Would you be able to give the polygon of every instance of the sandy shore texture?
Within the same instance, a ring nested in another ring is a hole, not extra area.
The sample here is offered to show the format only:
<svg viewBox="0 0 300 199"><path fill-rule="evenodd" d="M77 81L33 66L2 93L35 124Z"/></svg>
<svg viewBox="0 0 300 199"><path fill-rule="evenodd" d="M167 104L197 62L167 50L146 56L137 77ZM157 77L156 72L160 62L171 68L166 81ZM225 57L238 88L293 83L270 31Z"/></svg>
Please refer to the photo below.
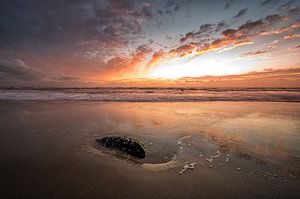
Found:
<svg viewBox="0 0 300 199"><path fill-rule="evenodd" d="M0 177L1 181L0 188L1 198L148 198L289 198L300 198L300 103L250 102L203 102L167 103L85 102L41 102L19 101L0 101ZM136 159L119 152L108 150L96 144L95 139L107 135L127 135L137 138L145 143L147 152L146 159Z"/></svg>

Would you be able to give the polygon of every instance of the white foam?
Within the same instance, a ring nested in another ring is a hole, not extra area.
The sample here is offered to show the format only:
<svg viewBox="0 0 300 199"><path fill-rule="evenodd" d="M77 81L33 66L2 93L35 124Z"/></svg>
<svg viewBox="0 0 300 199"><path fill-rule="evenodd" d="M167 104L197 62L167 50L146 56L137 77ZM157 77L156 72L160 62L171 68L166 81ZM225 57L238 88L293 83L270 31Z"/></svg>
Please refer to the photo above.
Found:
<svg viewBox="0 0 300 199"><path fill-rule="evenodd" d="M182 169L183 170L179 171L180 176L181 175L185 172L189 170L193 170L197 164L198 163L187 163L189 162L185 163L185 164Z"/></svg>

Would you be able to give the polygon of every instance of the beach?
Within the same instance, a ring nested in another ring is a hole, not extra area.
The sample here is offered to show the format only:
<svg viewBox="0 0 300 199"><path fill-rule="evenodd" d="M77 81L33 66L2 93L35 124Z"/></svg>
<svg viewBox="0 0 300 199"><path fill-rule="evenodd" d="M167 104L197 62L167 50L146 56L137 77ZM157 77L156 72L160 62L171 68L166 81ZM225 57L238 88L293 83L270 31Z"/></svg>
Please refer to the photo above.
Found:
<svg viewBox="0 0 300 199"><path fill-rule="evenodd" d="M223 102L219 101L209 102L120 102L74 101L47 101L1 100L0 105L1 118L0 153L1 198L298 198L300 194L300 135L300 104L295 102ZM147 153L145 159L137 159L116 151L112 151L98 145L94 140L107 135L124 135L136 138L144 142Z"/></svg>
<svg viewBox="0 0 300 199"><path fill-rule="evenodd" d="M262 199L300 199L300 0L225 0L221 1L203 0L0 0L0 199Z"/></svg>

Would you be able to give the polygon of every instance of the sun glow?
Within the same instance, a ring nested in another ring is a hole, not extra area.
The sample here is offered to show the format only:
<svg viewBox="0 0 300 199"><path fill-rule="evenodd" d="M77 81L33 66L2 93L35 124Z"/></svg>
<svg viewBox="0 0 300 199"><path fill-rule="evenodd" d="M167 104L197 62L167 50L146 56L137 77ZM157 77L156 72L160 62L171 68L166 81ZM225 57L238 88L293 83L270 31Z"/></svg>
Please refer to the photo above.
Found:
<svg viewBox="0 0 300 199"><path fill-rule="evenodd" d="M234 74L240 71L240 69L236 67L229 64L223 62L219 62L211 60L191 60L187 61L181 62L176 62L162 63L158 65L149 72L148 75L151 78L177 79L179 78L186 77L197 77L209 75L227 75Z"/></svg>

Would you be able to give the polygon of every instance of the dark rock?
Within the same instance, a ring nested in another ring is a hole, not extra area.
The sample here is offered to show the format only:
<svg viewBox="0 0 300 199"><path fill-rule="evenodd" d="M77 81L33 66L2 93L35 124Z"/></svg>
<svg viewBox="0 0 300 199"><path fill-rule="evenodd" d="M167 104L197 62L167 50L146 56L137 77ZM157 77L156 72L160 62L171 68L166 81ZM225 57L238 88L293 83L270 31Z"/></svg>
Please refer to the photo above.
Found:
<svg viewBox="0 0 300 199"><path fill-rule="evenodd" d="M107 136L102 138L98 138L95 140L105 147L119 149L117 150L123 151L133 156L140 158L144 158L145 156L145 149L144 144L136 139L127 137L125 136Z"/></svg>

